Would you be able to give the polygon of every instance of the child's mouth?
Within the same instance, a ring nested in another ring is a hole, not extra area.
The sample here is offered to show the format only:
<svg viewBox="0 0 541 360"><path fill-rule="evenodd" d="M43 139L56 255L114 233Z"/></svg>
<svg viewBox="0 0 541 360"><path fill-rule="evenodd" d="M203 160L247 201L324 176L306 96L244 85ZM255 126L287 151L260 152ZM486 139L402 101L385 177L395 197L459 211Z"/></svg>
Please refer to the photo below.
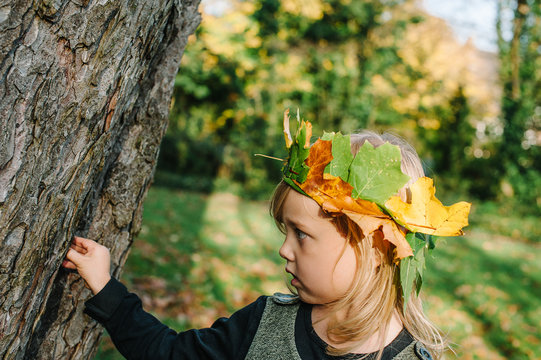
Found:
<svg viewBox="0 0 541 360"><path fill-rule="evenodd" d="M291 285L295 287L301 283L299 281L295 274L290 271L287 269L286 268L286 272L292 276Z"/></svg>

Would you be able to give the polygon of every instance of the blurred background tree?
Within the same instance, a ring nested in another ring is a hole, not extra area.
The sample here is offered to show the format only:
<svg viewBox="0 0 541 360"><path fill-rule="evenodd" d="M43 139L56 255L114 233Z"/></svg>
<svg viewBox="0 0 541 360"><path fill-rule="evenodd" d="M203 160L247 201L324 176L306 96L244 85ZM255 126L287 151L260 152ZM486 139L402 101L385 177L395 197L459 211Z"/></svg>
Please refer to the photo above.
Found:
<svg viewBox="0 0 541 360"><path fill-rule="evenodd" d="M313 122L316 135L324 129L349 132L364 128L398 133L414 144L424 160L429 174L436 177L441 186L452 188L457 197L465 193L482 199L503 200L513 197L539 212L541 184L539 145L540 122L539 91L539 5L532 0L499 0L499 55L478 50L471 42L459 44L445 21L429 15L413 0L375 1L350 1L260 0L253 2L231 1L223 13L205 15L183 58L183 71L177 75L169 129L163 145L156 180L159 184L199 191L226 190L251 198L266 198L280 176L281 162L253 156L258 152L283 159L286 155L282 140L281 118L284 110L300 108L302 117ZM502 29L501 24L512 24L511 37ZM501 65L498 79L498 59Z"/></svg>
<svg viewBox="0 0 541 360"><path fill-rule="evenodd" d="M501 111L501 117L503 121L503 133L497 150L500 159L499 168L503 180L502 184L508 196L514 196L518 203L527 209L536 209L537 213L541 213L541 73L541 16L541 4L534 0L500 0L498 4L498 43L501 66L500 73L503 91ZM505 18L510 19L510 28L505 29Z"/></svg>

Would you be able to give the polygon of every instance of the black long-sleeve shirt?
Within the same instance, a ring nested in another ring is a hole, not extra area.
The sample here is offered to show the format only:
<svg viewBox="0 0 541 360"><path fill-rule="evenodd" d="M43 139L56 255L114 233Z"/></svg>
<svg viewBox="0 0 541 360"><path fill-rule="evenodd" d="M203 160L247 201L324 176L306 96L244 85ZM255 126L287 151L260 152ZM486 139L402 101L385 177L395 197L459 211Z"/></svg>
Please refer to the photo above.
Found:
<svg viewBox="0 0 541 360"><path fill-rule="evenodd" d="M194 329L178 333L163 324L153 316L142 309L142 305L138 296L127 291L126 287L115 279L111 279L103 289L86 303L85 312L105 326L115 345L122 355L129 359L244 359L254 338L265 307L267 297L261 296L254 302L236 312L229 318L220 318L209 328L196 330ZM353 357L332 357L325 353L325 344L314 331L311 320L311 305L301 302L295 324L295 340L298 352L302 359L350 359ZM385 348L382 359L391 359L414 340L407 331L403 330L392 343Z"/></svg>

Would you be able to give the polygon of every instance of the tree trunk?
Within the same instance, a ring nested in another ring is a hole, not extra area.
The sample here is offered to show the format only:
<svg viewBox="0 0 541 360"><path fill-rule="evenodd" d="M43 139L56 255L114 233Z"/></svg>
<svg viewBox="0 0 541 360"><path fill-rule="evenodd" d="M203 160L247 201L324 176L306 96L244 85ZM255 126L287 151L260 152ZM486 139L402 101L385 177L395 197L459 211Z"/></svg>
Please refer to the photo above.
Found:
<svg viewBox="0 0 541 360"><path fill-rule="evenodd" d="M520 66L520 38L523 33L523 27L529 7L526 0L517 0L517 7L513 21L513 37L511 41L510 57L511 69L511 99L514 101L518 101L521 95L520 82L520 72L519 74Z"/></svg>
<svg viewBox="0 0 541 360"><path fill-rule="evenodd" d="M133 237L140 228L142 203L150 184L160 143L165 131L174 80L187 39L199 23L198 0L136 0L124 1L100 0L0 0L0 198L0 359L88 359L94 354L102 329L82 312L84 302L90 295L79 276L59 269L74 234L95 239L111 249L113 275L118 276L125 261Z"/></svg>

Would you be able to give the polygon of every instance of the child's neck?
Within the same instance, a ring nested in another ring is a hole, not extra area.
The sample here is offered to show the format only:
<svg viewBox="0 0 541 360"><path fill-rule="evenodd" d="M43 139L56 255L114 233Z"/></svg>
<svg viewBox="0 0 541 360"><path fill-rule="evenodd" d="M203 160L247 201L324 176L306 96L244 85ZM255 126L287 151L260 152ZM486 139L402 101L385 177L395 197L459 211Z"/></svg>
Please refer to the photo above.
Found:
<svg viewBox="0 0 541 360"><path fill-rule="evenodd" d="M330 320L329 315L330 311L328 307L324 305L314 305L312 309L312 322L314 329L319 337L328 344L332 346L348 346L352 344L337 344L328 338L327 333L327 328ZM374 333L357 347L355 347L350 353L366 354L378 351L381 343L380 333ZM396 338L403 328L403 325L399 317L396 313L393 313L386 332L384 342L384 346L388 345ZM338 318L340 318L340 314L338 314Z"/></svg>

